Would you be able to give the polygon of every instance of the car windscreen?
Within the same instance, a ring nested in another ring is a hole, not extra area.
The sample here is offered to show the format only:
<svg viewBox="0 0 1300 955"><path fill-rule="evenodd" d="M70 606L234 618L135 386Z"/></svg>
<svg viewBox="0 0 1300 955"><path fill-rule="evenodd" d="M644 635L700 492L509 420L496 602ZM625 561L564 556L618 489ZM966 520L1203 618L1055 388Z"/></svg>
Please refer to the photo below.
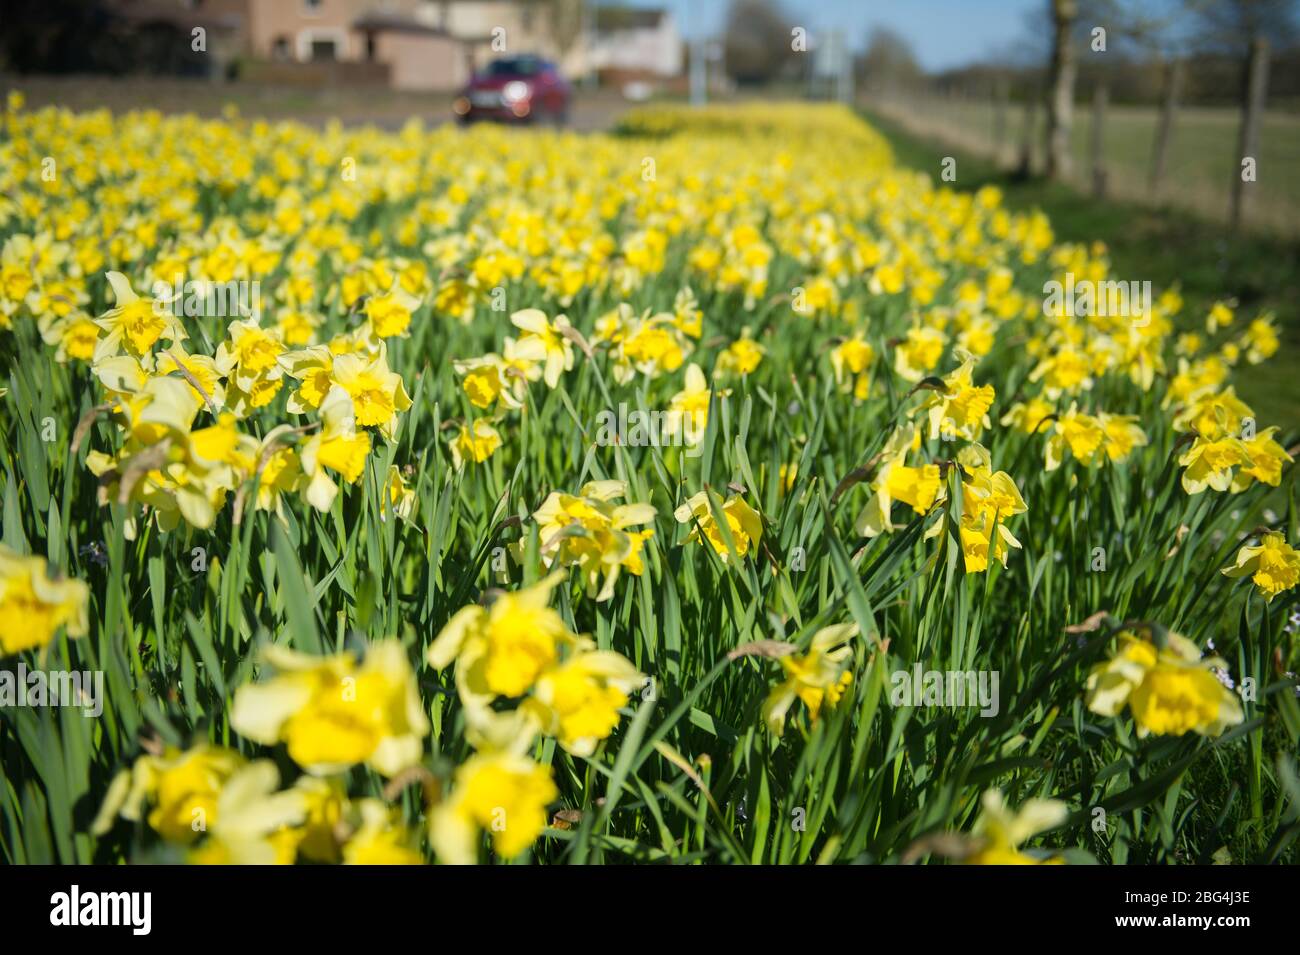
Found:
<svg viewBox="0 0 1300 955"><path fill-rule="evenodd" d="M489 64L481 71L480 75L485 77L532 76L540 74L543 70L545 65L543 61L531 58L512 58L497 60Z"/></svg>

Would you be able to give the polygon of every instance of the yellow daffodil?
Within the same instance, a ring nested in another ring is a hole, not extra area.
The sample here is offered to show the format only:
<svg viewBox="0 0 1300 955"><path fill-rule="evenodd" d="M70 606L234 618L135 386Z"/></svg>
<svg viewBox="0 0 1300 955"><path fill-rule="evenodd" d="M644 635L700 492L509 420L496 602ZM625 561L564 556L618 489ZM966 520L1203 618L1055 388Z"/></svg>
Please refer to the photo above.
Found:
<svg viewBox="0 0 1300 955"><path fill-rule="evenodd" d="M1063 825L1068 815L1068 807L1062 801L1046 799L1029 799L1015 813L1008 808L1000 791L990 788L981 797L981 812L973 831L978 838L978 847L974 853L963 860L968 865L1033 865L1058 863L1063 860L1050 856L1031 856L1021 851L1020 846L1040 833Z"/></svg>
<svg viewBox="0 0 1300 955"><path fill-rule="evenodd" d="M1071 404L1070 408L1053 422L1045 446L1045 469L1049 472L1056 470L1065 461L1066 451L1082 464L1089 465L1094 461L1094 457L1106 441L1107 436L1100 420L1094 416L1078 411L1076 404Z"/></svg>
<svg viewBox="0 0 1300 955"><path fill-rule="evenodd" d="M248 865L293 864L298 840L291 830L305 818L306 806L302 792L292 789L278 792L279 772L270 760L258 760L236 770L222 785L217 795L214 817L206 828L207 836L201 845L190 851L188 859L192 864L219 865Z"/></svg>
<svg viewBox="0 0 1300 955"><path fill-rule="evenodd" d="M299 453L302 470L308 481L305 498L320 511L329 511L339 487L326 473L326 469L336 472L350 483L356 484L362 476L371 447L369 433L356 429L352 398L340 385L333 385L323 401L320 409L321 427L302 446Z"/></svg>
<svg viewBox="0 0 1300 955"><path fill-rule="evenodd" d="M1269 603L1280 593L1293 588L1300 582L1300 552L1287 543L1285 536L1279 532L1269 532L1260 537L1258 543L1245 545L1238 551L1234 564L1221 570L1223 574L1230 577L1241 577L1250 575L1253 582Z"/></svg>
<svg viewBox="0 0 1300 955"><path fill-rule="evenodd" d="M342 849L343 862L349 865L422 865L425 859L413 846L415 836L400 823L400 813L376 799L362 799L353 810L359 819L359 824Z"/></svg>
<svg viewBox="0 0 1300 955"><path fill-rule="evenodd" d="M385 353L382 349L375 357L369 358L354 354L338 355L333 361L332 378L352 399L355 424L360 427L376 427L387 440L394 440L398 422L398 413L410 409L411 401L405 390L401 376L390 370Z"/></svg>
<svg viewBox="0 0 1300 955"><path fill-rule="evenodd" d="M138 758L131 769L120 772L111 784L91 831L100 835L109 831L117 815L131 822L145 821L167 841L187 845L196 841L218 822L221 808L220 795L223 786L246 762L233 750L201 743L185 751L170 746L159 755L145 755ZM151 807L145 817L146 804Z"/></svg>
<svg viewBox="0 0 1300 955"><path fill-rule="evenodd" d="M487 419L480 418L462 425L450 444L450 450L455 470L461 470L466 462L481 464L489 458L502 446L502 439L499 432Z"/></svg>
<svg viewBox="0 0 1300 955"><path fill-rule="evenodd" d="M532 516L539 526L542 557L547 566L579 566L589 595L600 601L611 599L620 573L624 569L638 576L642 573L644 544L654 533L653 528L633 531L634 526L652 522L656 516L656 509L650 504L614 504L614 500L627 494L627 484L621 481L600 481L587 483L576 496L553 491Z"/></svg>
<svg viewBox="0 0 1300 955"><path fill-rule="evenodd" d="M131 357L140 358L149 355L156 344L161 340L176 342L184 340L187 336L180 324L176 320L166 303L139 297L124 274L114 271L106 274L115 298L115 306L95 321L106 334L98 341L94 353L95 360L119 354L124 349Z"/></svg>
<svg viewBox="0 0 1300 955"><path fill-rule="evenodd" d="M765 348L750 337L747 329L719 355L717 368L720 373L744 376L753 373L761 362L765 353Z"/></svg>
<svg viewBox="0 0 1300 955"><path fill-rule="evenodd" d="M0 543L0 652L7 655L30 649L42 648L49 644L59 629L63 627L70 638L84 636L88 629L89 587L79 579L51 579L46 561L38 556L23 556Z"/></svg>
<svg viewBox="0 0 1300 955"><path fill-rule="evenodd" d="M689 446L696 446L703 440L707 424L712 391L700 367L693 363L687 367L683 389L671 398L662 434L669 439L679 436ZM727 395L725 389L720 395Z"/></svg>
<svg viewBox="0 0 1300 955"><path fill-rule="evenodd" d="M590 757L599 742L609 736L620 720L619 710L627 704L630 693L643 684L644 678L626 658L615 652L603 650L587 650L573 655L562 664L544 671L537 681L532 695L524 705L537 716L542 732L556 737L566 751L582 757Z"/></svg>
<svg viewBox="0 0 1300 955"><path fill-rule="evenodd" d="M875 352L873 346L866 339L863 333L859 332L852 337L844 340L831 350L830 357L835 381L842 391L851 392L858 401L866 398L870 388L870 372L875 359Z"/></svg>
<svg viewBox="0 0 1300 955"><path fill-rule="evenodd" d="M419 299L405 290L399 285L394 285L386 294L372 296L366 300L364 310L371 330L377 338L408 337L412 314L421 304Z"/></svg>
<svg viewBox="0 0 1300 955"><path fill-rule="evenodd" d="M895 370L901 377L910 382L919 382L937 367L947 343L947 336L939 329L926 326L920 326L909 329L903 341L895 347Z"/></svg>
<svg viewBox="0 0 1300 955"><path fill-rule="evenodd" d="M894 430L881 453L870 488L870 498L855 520L854 530L858 535L871 538L893 530L892 513L894 501L898 501L908 504L916 514L923 516L929 513L942 494L942 481L940 468L933 464L910 466L905 463L908 454L920 447L920 432L912 425Z"/></svg>
<svg viewBox="0 0 1300 955"><path fill-rule="evenodd" d="M1184 469L1180 483L1187 493L1193 495L1201 493L1208 487L1220 492L1229 490L1235 478L1234 469L1243 465L1251 466L1252 460L1249 451L1242 441L1233 437L1206 439L1198 434L1189 449L1180 456L1178 462Z"/></svg>
<svg viewBox="0 0 1300 955"><path fill-rule="evenodd" d="M573 344L564 332L571 327L566 316L560 315L549 322L545 313L538 309L527 309L511 314L511 323L523 332L522 340L536 339L543 345L545 354L545 367L543 378L549 388L557 388L563 372L572 369L574 362Z"/></svg>
<svg viewBox="0 0 1300 955"><path fill-rule="evenodd" d="M489 832L494 852L503 859L513 859L525 851L541 833L547 821L546 807L558 797L558 791L551 778L550 770L515 752L503 751L476 754L457 768L450 796L432 810L429 823L429 836L439 862L446 864L473 864L478 858L480 833Z"/></svg>
<svg viewBox="0 0 1300 955"><path fill-rule="evenodd" d="M856 622L822 628L813 635L808 651L802 654L784 656L778 659L786 678L767 697L762 708L763 719L770 732L782 736L787 713L797 698L803 702L813 722L818 719L822 706L836 704L852 682L852 649L846 644L859 633Z"/></svg>
<svg viewBox="0 0 1300 955"><path fill-rule="evenodd" d="M558 613L549 607L551 593L564 577L560 574L553 574L533 586L499 596L486 608L476 605L464 607L455 613L429 647L426 660L439 671L455 661L457 683L462 699L485 704L496 696L519 697L530 689L544 670L558 662L561 646L573 643L575 637Z"/></svg>
<svg viewBox="0 0 1300 955"><path fill-rule="evenodd" d="M715 519L708 491L700 491L691 497L673 513L679 523L692 525L687 541L706 540L724 564L733 557L742 558L761 541L763 529L761 516L741 497L732 495L725 502L715 501L726 523L730 539L730 545Z"/></svg>
<svg viewBox="0 0 1300 955"><path fill-rule="evenodd" d="M1274 487L1280 487L1284 465L1294 462L1294 457L1277 442L1274 437L1280 429L1276 427L1270 427L1243 442L1250 464L1241 466L1234 477L1231 488L1234 493L1239 493L1245 490L1255 481Z"/></svg>
<svg viewBox="0 0 1300 955"><path fill-rule="evenodd" d="M369 644L360 666L350 652L323 657L302 654L274 644L263 649L263 660L277 671L264 682L245 685L235 692L231 725L244 737L268 745L283 742L293 760L313 775L330 775L362 762L388 777L419 762L423 739L429 729L405 649L394 639Z"/></svg>
<svg viewBox="0 0 1300 955"><path fill-rule="evenodd" d="M962 438L972 441L978 440L983 430L991 426L988 413L996 394L992 385L977 386L973 383L974 359L970 357L955 371L944 378L942 390L931 392L919 410L927 416L930 438Z"/></svg>
<svg viewBox="0 0 1300 955"><path fill-rule="evenodd" d="M1226 663L1217 657L1203 658L1195 644L1178 634L1169 632L1165 647L1158 647L1151 638L1124 632L1120 637L1119 651L1111 660L1094 667L1086 680L1087 705L1092 712L1109 717L1117 716L1127 704L1136 722L1140 738L1149 734L1178 735L1194 732L1204 736L1219 736L1226 728L1243 722L1243 712L1237 697L1221 683L1214 671L1226 672Z"/></svg>

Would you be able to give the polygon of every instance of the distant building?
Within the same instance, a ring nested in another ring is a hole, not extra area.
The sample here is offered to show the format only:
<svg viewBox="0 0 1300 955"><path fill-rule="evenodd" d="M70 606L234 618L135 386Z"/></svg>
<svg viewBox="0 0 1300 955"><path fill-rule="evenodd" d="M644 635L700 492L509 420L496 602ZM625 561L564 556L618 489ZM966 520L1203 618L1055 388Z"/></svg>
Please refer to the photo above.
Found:
<svg viewBox="0 0 1300 955"><path fill-rule="evenodd" d="M198 26L221 39L220 59L241 57L252 61L250 75L283 82L383 82L396 89L417 90L451 89L463 85L474 70L498 55L533 53L552 59L570 77L588 70L580 0L313 0L106 0L106 7L141 30L171 30L188 35ZM563 11L575 18L573 23L556 22ZM214 63L214 70L224 70L224 63Z"/></svg>
<svg viewBox="0 0 1300 955"><path fill-rule="evenodd" d="M572 79L586 74L590 69L582 14L586 0L427 0L421 5L429 23L442 29L469 47L474 68L481 67L497 56L534 54L554 62L565 76Z"/></svg>
<svg viewBox="0 0 1300 955"><path fill-rule="evenodd" d="M673 16L665 9L601 6L594 9L594 28L588 59L590 67L605 77L615 77L623 81L635 79L654 80L675 77L682 73L684 65L683 41Z"/></svg>

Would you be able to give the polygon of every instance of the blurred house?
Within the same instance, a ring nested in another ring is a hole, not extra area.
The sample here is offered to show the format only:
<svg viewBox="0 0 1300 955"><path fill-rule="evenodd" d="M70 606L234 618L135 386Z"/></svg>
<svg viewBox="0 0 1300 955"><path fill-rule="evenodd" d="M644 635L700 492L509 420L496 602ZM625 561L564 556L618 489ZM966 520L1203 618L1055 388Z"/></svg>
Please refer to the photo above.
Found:
<svg viewBox="0 0 1300 955"><path fill-rule="evenodd" d="M603 84L622 85L637 81L653 83L682 75L684 65L683 40L674 18L666 9L602 6L594 10L594 28L588 57L589 67L600 75Z"/></svg>
<svg viewBox="0 0 1300 955"><path fill-rule="evenodd" d="M373 82L405 90L446 90L462 86L474 70L499 55L533 53L554 60L568 76L580 75L589 68L581 23L582 0L105 0L108 8L141 31L172 31L187 38L196 27L221 38L220 50L213 52L211 72L224 72L227 59L240 58L242 77L270 82L315 85Z"/></svg>
<svg viewBox="0 0 1300 955"><path fill-rule="evenodd" d="M479 68L498 56L534 54L554 62L565 76L572 79L586 74L590 69L583 17L586 0L427 0L419 5L428 21L466 45L474 68Z"/></svg>

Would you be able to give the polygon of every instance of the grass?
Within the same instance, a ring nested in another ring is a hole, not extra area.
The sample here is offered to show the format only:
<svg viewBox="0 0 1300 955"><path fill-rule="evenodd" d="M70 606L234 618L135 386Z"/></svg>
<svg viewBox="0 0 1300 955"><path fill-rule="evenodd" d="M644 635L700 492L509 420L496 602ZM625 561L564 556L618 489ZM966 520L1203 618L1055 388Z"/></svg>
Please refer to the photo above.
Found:
<svg viewBox="0 0 1300 955"><path fill-rule="evenodd" d="M1159 200L1215 221L1225 221L1229 205L1229 186L1240 170L1235 153L1240 112L1222 108L1184 108L1178 113L1169 150ZM874 108L919 135L937 137L980 155L991 156L997 149L1003 162L1018 157L1024 122L1023 106L1008 106L1002 143L994 143L995 108L988 101L918 97L897 102L878 101ZM1262 120L1257 175L1246 220L1253 226L1296 238L1300 199L1300 119L1295 114L1269 111ZM1111 190L1125 200L1150 204L1149 171L1159 112L1156 108L1113 105L1109 109L1103 136L1104 156ZM1081 99L1076 105L1069 146L1074 180L1085 185L1092 181L1092 101ZM1037 110L1036 154L1040 154L1046 118L1044 109Z"/></svg>
<svg viewBox="0 0 1300 955"><path fill-rule="evenodd" d="M1042 209L1050 218L1054 232L1061 242L1105 242L1118 275L1126 279L1151 281L1156 288L1179 286L1185 299L1185 326L1196 327L1215 301L1236 298L1245 314L1274 312L1281 328L1282 346L1274 361L1253 369L1238 382L1238 390L1267 423L1300 429L1300 383L1295 372L1300 365L1300 241L1260 233L1229 234L1222 225L1174 208L1156 208L1120 201L1099 201L1068 185L1048 182L1040 178L1022 179L981 156L959 151L907 131L899 123L869 110L870 121L888 138L900 163L937 178L944 156L957 158L957 188L973 191L990 184L1002 190L1007 206L1019 210Z"/></svg>

